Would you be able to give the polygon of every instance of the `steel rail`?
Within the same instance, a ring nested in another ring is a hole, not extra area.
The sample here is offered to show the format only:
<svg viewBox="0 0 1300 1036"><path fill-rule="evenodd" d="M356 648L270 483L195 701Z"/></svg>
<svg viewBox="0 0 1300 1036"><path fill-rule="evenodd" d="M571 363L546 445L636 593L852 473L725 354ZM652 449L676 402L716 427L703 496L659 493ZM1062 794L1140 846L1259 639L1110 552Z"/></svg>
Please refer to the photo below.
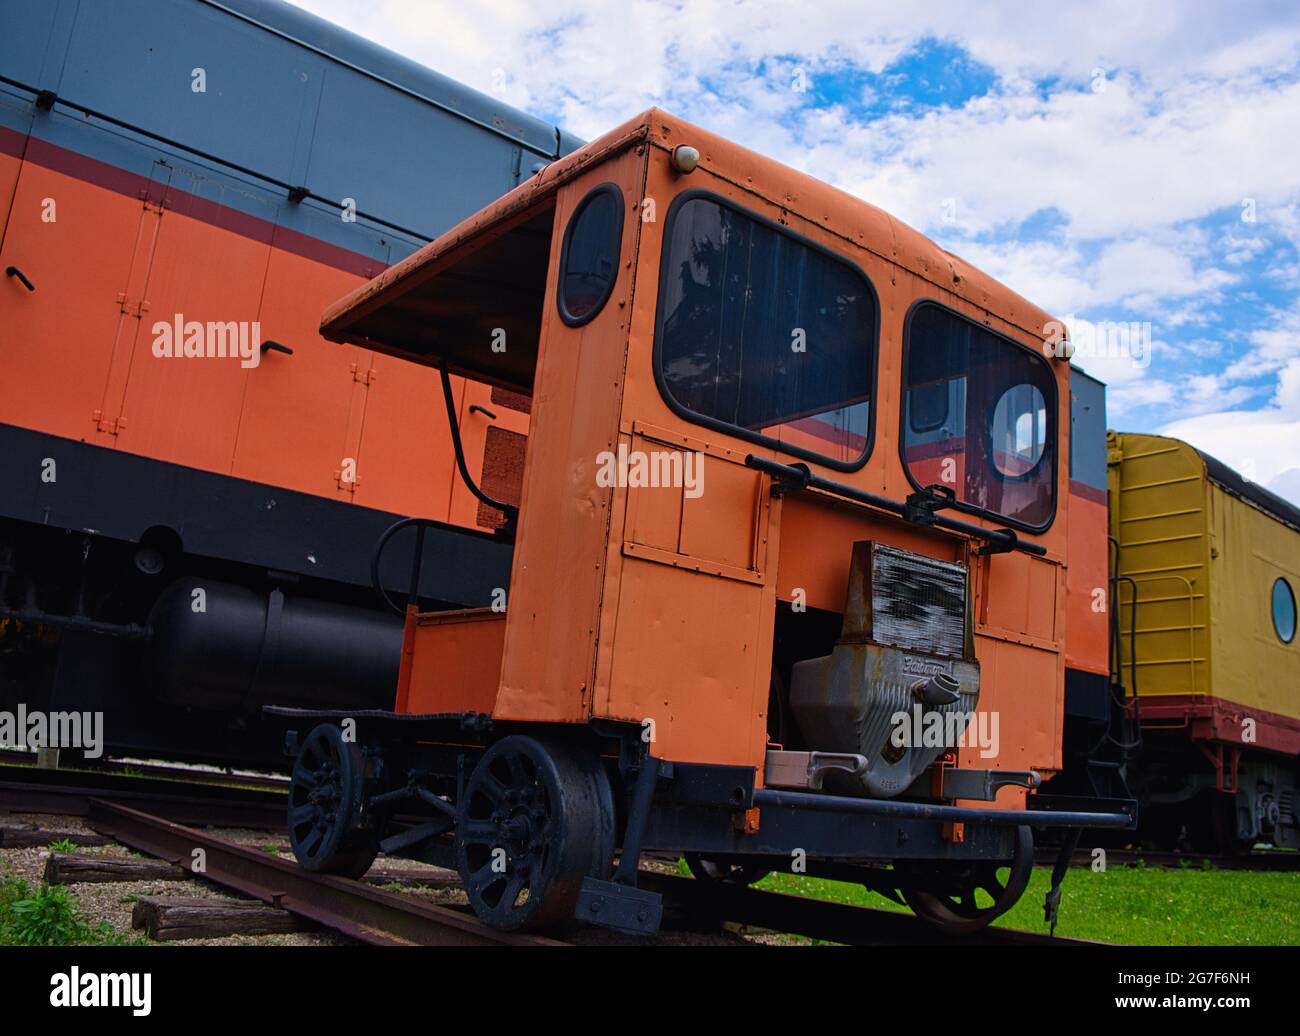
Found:
<svg viewBox="0 0 1300 1036"><path fill-rule="evenodd" d="M41 782L13 779L29 775L30 767L0 767L0 809L88 817L92 827L126 845L187 866L196 847L205 849L207 869L203 876L250 896L279 905L364 942L379 945L562 945L550 939L497 932L466 914L417 902L344 879L307 874L291 863L166 820L153 812L191 823L283 830L285 797L274 793L212 787L222 797L200 798L173 782L61 771L40 771ZM669 904L701 916L829 941L860 945L943 945L954 940L909 914L692 880L641 869L638 884L664 895ZM1016 944L1073 945L1084 941L997 928L959 940L969 945ZM100 778L89 784L69 783L78 778ZM158 785L170 785L171 795L156 790Z"/></svg>
<svg viewBox="0 0 1300 1036"><path fill-rule="evenodd" d="M59 767L59 771L118 774L136 777L152 777L165 780L217 788L226 787L287 791L290 782L287 776L264 773L242 773L213 769L203 769L194 764L153 761L137 761L113 757L92 760L81 758ZM26 766L37 772L37 755L34 751L3 747L0 751L0 765ZM51 772L40 768L39 772Z"/></svg>
<svg viewBox="0 0 1300 1036"><path fill-rule="evenodd" d="M193 870L195 850L203 850L204 866L198 876L321 924L369 945L470 946L482 945L557 946L565 944L549 938L498 931L469 915L342 878L305 872L294 863L103 799L91 800L88 821L93 829L130 847Z"/></svg>
<svg viewBox="0 0 1300 1036"><path fill-rule="evenodd" d="M283 831L286 821L286 795L282 792L213 785L202 786L192 781L165 780L108 773L40 769L24 765L0 765L0 811L41 813L83 817L89 814L91 800L107 797L190 824Z"/></svg>
<svg viewBox="0 0 1300 1036"><path fill-rule="evenodd" d="M1300 871L1300 852L1281 850L1266 850L1238 856L1164 850L1154 851L1104 848L1106 866L1146 865L1157 868L1198 870L1208 863L1211 869L1260 872L1289 872ZM1073 854L1070 863L1071 867L1090 867L1094 864L1093 849L1080 849ZM1035 865L1050 866L1055 862L1058 849L1050 848L1035 849Z"/></svg>

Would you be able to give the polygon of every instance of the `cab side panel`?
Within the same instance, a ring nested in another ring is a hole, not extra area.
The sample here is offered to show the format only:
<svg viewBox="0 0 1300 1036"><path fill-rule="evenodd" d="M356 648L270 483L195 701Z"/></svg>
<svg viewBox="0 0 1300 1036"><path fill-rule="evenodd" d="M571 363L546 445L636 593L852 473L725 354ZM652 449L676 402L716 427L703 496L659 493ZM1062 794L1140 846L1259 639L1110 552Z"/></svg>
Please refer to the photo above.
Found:
<svg viewBox="0 0 1300 1036"><path fill-rule="evenodd" d="M602 601L608 580L604 555L615 493L596 483L601 452L616 450L635 256L640 232L639 201L643 196L645 155L629 152L560 190L557 201L532 406L533 419L524 471L520 523L512 570L501 686L494 713L498 718L575 722L585 720L592 712L594 675L592 669ZM623 222L617 280L608 299L595 318L577 328L566 325L556 312L557 274L565 227L587 191L606 181L616 184L623 196Z"/></svg>

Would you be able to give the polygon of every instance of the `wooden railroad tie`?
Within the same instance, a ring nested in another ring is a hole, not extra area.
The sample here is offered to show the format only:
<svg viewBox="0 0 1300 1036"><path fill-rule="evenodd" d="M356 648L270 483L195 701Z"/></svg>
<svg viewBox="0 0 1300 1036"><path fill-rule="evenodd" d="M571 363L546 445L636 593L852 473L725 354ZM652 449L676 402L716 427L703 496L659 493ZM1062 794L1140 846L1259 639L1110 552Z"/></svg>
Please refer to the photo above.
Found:
<svg viewBox="0 0 1300 1036"><path fill-rule="evenodd" d="M107 844L107 839L100 835L74 832L43 830L26 823L0 823L0 848L19 848L42 847L58 841L66 841L77 846L101 846Z"/></svg>
<svg viewBox="0 0 1300 1036"><path fill-rule="evenodd" d="M128 882L142 880L185 880L194 876L187 870L158 859L127 857L79 855L55 852L48 858L44 874L45 881L52 884Z"/></svg>
<svg viewBox="0 0 1300 1036"><path fill-rule="evenodd" d="M221 937L225 936L279 934L311 930L316 926L281 909L251 900L154 896L142 897L135 903L132 914L132 928L144 930L152 939L163 941Z"/></svg>

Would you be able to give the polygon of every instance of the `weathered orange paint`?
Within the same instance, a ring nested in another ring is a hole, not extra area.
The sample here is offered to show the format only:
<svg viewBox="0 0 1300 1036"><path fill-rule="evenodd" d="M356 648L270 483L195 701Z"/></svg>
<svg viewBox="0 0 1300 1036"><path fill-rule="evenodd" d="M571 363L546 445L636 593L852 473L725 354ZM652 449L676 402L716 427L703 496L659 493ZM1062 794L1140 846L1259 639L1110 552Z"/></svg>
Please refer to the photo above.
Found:
<svg viewBox="0 0 1300 1036"><path fill-rule="evenodd" d="M127 285L132 256L145 214L140 204L26 162L19 176L4 237L3 264L18 266L36 283L37 293L28 293L7 277L0 307L0 397L5 422L70 438L99 442L97 413L102 414L115 342L125 325L138 320L123 311L124 300L119 300ZM55 222L42 220L44 198L58 199ZM77 290L60 293L53 279L56 272ZM32 371L59 371L59 376L31 377Z"/></svg>
<svg viewBox="0 0 1300 1036"><path fill-rule="evenodd" d="M915 301L932 298L1031 348L1040 349L1050 316L877 208L654 109L562 160L325 311L324 336L402 357L424 359L405 347L394 307L404 299L416 313L421 286L548 206L555 207L549 270L538 344L530 437L495 716L510 720L579 723L598 716L646 724L661 758L763 767L775 613L801 589L809 606L842 611L852 543L870 538L971 566L975 649L983 669L981 709L998 711L1001 747L995 759L962 749L960 765L1050 771L1060 766L1068 530L1068 363L1051 361L1058 388L1058 507L1055 522L1042 534L1021 534L1047 548L1044 559L1017 553L975 558L972 541L956 534L915 528L887 515L814 494L773 498L769 479L743 465L748 453L789 462L789 455L685 420L666 406L651 368L664 216L677 193L702 187L783 225L860 267L878 292L881 324L871 457L861 469L847 473L810 463L814 473L899 500L913 491L898 454L903 318ZM570 329L555 313L556 268L563 231L578 201L594 186L613 181L623 193L626 212L618 277L608 304L590 324ZM601 488L594 478L598 454L620 448L696 450L705 455L705 496L691 500L681 489ZM687 177L671 169L669 151L680 142L699 148L702 163ZM491 382L490 363L456 351L449 366ZM446 683L431 676L420 700L442 705ZM1023 803L1024 791L1005 791L998 807ZM658 219L637 219L650 199Z"/></svg>
<svg viewBox="0 0 1300 1036"><path fill-rule="evenodd" d="M484 608L437 613L408 614L407 633L410 645L409 662L405 657L396 706L397 711L412 714L458 711L491 713L501 678L501 663L505 625L505 614Z"/></svg>
<svg viewBox="0 0 1300 1036"><path fill-rule="evenodd" d="M9 212L22 168L22 159L0 150L0 211Z"/></svg>
<svg viewBox="0 0 1300 1036"><path fill-rule="evenodd" d="M1106 504L1072 492L1069 505L1067 602L1066 661L1068 667L1091 673L1108 674L1110 661L1108 617L1109 613L1108 534L1109 513Z"/></svg>

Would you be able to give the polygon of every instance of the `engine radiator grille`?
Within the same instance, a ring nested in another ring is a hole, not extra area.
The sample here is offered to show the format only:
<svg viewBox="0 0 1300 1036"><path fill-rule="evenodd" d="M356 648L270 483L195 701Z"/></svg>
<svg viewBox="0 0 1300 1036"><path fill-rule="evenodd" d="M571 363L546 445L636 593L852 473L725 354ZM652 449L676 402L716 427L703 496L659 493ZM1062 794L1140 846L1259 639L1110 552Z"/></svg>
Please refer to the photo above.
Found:
<svg viewBox="0 0 1300 1036"><path fill-rule="evenodd" d="M880 544L873 545L870 576L871 636L877 643L951 657L963 657L965 649L967 573L964 565L945 562Z"/></svg>

